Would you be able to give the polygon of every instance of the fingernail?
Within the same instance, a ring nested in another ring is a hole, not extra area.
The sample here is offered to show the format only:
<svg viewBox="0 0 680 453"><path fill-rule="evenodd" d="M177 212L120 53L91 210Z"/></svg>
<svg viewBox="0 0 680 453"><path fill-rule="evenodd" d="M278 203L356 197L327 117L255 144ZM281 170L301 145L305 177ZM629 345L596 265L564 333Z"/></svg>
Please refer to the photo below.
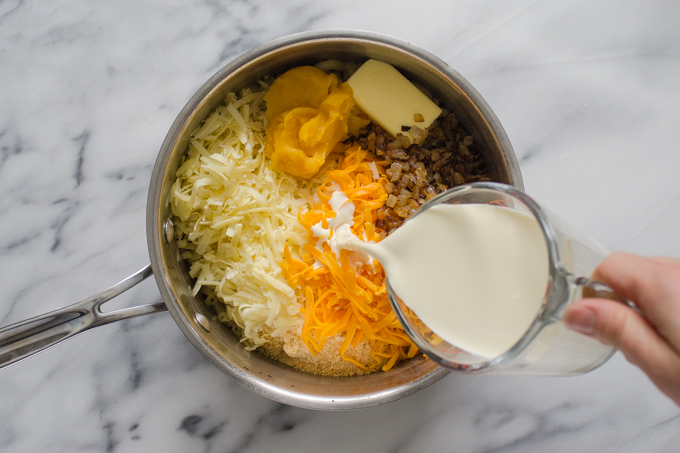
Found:
<svg viewBox="0 0 680 453"><path fill-rule="evenodd" d="M593 310L586 308L571 310L565 320L565 322L569 328L587 335L591 335L595 332L596 318L596 314Z"/></svg>

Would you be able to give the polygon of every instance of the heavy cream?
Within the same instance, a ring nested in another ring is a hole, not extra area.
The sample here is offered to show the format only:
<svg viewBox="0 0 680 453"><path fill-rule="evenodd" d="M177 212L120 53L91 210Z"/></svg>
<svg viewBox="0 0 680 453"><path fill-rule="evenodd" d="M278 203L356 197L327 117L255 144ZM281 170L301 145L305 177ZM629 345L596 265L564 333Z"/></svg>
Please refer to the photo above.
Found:
<svg viewBox="0 0 680 453"><path fill-rule="evenodd" d="M349 227L338 226L334 232L336 242L340 248L358 249L372 255L382 263L394 292L411 308L424 323L444 340L470 353L489 358L497 357L507 351L522 337L534 320L545 296L549 271L547 247L538 223L532 216L504 207L480 204L465 204L457 205L441 204L428 209L408 221L379 243L362 242L351 233Z"/></svg>

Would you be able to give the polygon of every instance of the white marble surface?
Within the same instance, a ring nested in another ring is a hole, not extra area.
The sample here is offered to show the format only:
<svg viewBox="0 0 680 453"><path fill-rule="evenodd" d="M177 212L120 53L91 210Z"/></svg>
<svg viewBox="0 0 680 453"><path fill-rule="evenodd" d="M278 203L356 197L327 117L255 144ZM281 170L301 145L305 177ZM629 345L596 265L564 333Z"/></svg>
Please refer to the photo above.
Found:
<svg viewBox="0 0 680 453"><path fill-rule="evenodd" d="M344 1L165 1L3 0L0 7L0 326L70 304L106 288L148 263L145 230L146 193L157 151L175 116L197 88L230 59L275 37L309 29L356 28L388 33L425 48L448 62L479 90L503 123L519 158L527 191L611 249L680 256L680 26L680 3L671 1L540 1L534 0ZM619 354L601 368L582 377L553 378L449 376L420 393L389 405L351 412L318 412L283 406L243 389L211 365L190 345L167 313L97 328L0 372L0 452L246 452L445 451L468 452L680 452L680 411ZM122 307L161 299L154 282L150 280L112 304Z"/></svg>

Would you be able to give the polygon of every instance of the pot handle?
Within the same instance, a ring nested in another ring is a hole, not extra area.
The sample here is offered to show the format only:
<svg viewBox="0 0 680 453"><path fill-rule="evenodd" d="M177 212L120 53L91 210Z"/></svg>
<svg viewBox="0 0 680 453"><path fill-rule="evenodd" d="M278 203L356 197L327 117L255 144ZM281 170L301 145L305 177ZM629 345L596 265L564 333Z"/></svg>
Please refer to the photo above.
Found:
<svg viewBox="0 0 680 453"><path fill-rule="evenodd" d="M147 266L136 273L98 294L70 306L47 313L0 329L0 369L8 366L87 330L91 328L128 318L157 312L168 311L165 303L161 302L122 309L107 313L101 312L101 305L151 276L153 272L151 266Z"/></svg>

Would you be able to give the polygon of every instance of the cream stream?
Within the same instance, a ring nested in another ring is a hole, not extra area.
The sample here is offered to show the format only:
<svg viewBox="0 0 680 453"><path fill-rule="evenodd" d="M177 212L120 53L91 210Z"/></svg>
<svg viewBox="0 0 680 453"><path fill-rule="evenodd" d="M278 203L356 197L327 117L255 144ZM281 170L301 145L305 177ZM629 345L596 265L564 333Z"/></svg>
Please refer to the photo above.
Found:
<svg viewBox="0 0 680 453"><path fill-rule="evenodd" d="M363 242L351 233L349 226L339 226L335 231L337 246L347 249L357 249L376 257L383 266L393 290L418 316L431 329L449 343L476 355L492 358L503 354L517 342L532 323L540 307L546 291L549 270L547 247L538 223L533 217L505 207L480 204L466 204L458 205L440 204L430 208L404 223L389 236L378 243Z"/></svg>

